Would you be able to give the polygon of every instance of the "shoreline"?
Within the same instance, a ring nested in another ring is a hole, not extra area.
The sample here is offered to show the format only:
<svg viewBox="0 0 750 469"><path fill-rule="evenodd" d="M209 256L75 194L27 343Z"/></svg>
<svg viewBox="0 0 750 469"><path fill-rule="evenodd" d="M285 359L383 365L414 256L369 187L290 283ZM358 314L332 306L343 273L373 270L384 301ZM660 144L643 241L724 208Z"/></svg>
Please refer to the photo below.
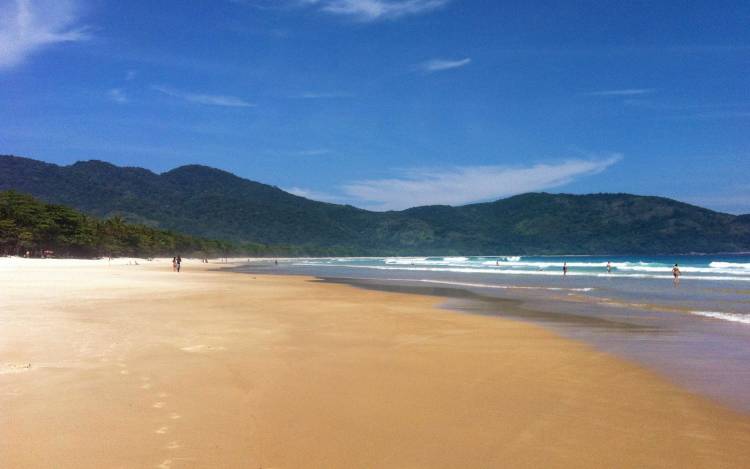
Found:
<svg viewBox="0 0 750 469"><path fill-rule="evenodd" d="M0 270L0 281L13 287L0 300L0 367L0 467L83 467L118 466L137 467L499 467L637 467L741 467L750 456L750 418L683 390L648 370L526 322L504 318L459 314L439 308L440 299L419 295L370 291L294 276L237 275L211 269L227 265L188 261L182 274L171 273L167 262L104 266L36 265Z"/></svg>
<svg viewBox="0 0 750 469"><path fill-rule="evenodd" d="M447 298L450 309L526 321L549 329L567 338L586 343L597 349L646 367L671 380L679 386L708 397L742 412L750 413L750 396L744 391L750 387L747 364L750 360L750 330L746 327L750 317L744 313L747 291L698 281L682 289L655 280L563 278L548 277L541 279L520 275L493 275L491 279L472 274L444 272L424 272L407 267L396 275L373 268L352 268L356 263L344 262L341 266L293 263L266 266L256 263L233 270L245 272L314 276L370 289L439 295ZM519 299L521 307L513 306L502 301Z"/></svg>
<svg viewBox="0 0 750 469"><path fill-rule="evenodd" d="M697 313L689 310L642 304L637 308L631 305L612 302L598 302L583 298L570 299L563 307L547 298L533 298L509 295L513 288L503 290L504 295L489 295L479 290L456 285L428 286L414 283L396 284L376 279L319 277L321 282L346 285L369 290L442 297L441 308L459 313L477 314L489 317L518 321L544 328L567 339L586 344L596 350L644 367L669 380L678 386L710 399L720 405L750 416L750 399L746 398L747 379L737 378L727 379L728 375L744 373L747 368L740 356L730 362L712 354L700 358L713 361L696 368L696 351L681 355L684 350L676 347L674 339L679 333L671 327L682 319L689 319ZM606 307L631 312L618 317L589 313ZM673 319L663 316L659 322L634 319L642 313L680 316ZM659 336L672 336L671 344L660 344ZM717 376L715 367L720 362L724 374ZM694 342L696 337L681 336L684 342ZM708 382L702 372L712 375L714 380ZM709 313L699 315L712 318ZM714 325L727 327L726 323ZM589 314L580 314L587 309ZM675 351L664 350L665 346ZM718 344L725 347L729 344Z"/></svg>

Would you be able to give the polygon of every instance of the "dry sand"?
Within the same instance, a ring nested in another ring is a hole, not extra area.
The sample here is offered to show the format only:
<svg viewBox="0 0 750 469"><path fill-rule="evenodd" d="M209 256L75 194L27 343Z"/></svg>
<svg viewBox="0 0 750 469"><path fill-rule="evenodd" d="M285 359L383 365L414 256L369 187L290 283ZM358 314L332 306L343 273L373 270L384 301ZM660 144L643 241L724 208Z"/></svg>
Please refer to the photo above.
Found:
<svg viewBox="0 0 750 469"><path fill-rule="evenodd" d="M529 324L436 309L437 298L359 290L348 286L315 283L306 278L266 277L207 271L198 261L188 262L181 274L174 274L166 261L135 266L102 262L0 261L0 468L156 467L161 468L363 468L620 467L749 467L750 461L750 419L682 390L646 370Z"/></svg>

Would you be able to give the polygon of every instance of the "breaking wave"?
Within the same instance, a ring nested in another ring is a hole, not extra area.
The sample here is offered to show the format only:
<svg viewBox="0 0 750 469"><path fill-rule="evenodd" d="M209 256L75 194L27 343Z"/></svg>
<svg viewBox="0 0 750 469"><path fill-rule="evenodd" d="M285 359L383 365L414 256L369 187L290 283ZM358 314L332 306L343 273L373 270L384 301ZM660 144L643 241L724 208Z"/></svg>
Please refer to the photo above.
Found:
<svg viewBox="0 0 750 469"><path fill-rule="evenodd" d="M646 261L637 259L608 262L599 258L582 257L554 258L511 256L435 256L429 257L344 258L312 259L298 261L297 265L334 266L386 270L398 270L484 274L525 275L542 275L557 276L562 273L563 265L568 265L568 276L610 277L672 279L673 262ZM750 263L700 260L700 262L686 263L679 266L684 278L721 281L750 281Z"/></svg>
<svg viewBox="0 0 750 469"><path fill-rule="evenodd" d="M746 324L750 324L750 315L745 314L733 313L729 313L709 311L691 311L692 314L711 318L715 319L719 319L732 322L737 322Z"/></svg>

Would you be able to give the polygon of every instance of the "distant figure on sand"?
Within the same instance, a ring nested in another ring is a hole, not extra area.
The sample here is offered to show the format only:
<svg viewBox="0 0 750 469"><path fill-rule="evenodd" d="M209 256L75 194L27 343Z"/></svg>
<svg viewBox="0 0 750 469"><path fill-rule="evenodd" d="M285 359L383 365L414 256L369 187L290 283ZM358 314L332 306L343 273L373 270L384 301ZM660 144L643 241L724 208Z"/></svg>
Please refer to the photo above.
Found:
<svg viewBox="0 0 750 469"><path fill-rule="evenodd" d="M566 276L568 272L567 262L564 262L563 269L563 275Z"/></svg>
<svg viewBox="0 0 750 469"><path fill-rule="evenodd" d="M173 257L172 261L173 271L177 271L177 262L176 257Z"/></svg>
<svg viewBox="0 0 750 469"><path fill-rule="evenodd" d="M609 260L607 263L606 270L607 268L607 273L610 274L611 272L611 263Z"/></svg>
<svg viewBox="0 0 750 469"><path fill-rule="evenodd" d="M179 254L176 258L176 268L177 272L180 272L181 266L181 257Z"/></svg>
<svg viewBox="0 0 750 469"><path fill-rule="evenodd" d="M674 279L673 281L676 286L679 285L681 273L677 263L675 263L674 268L673 266L672 272Z"/></svg>

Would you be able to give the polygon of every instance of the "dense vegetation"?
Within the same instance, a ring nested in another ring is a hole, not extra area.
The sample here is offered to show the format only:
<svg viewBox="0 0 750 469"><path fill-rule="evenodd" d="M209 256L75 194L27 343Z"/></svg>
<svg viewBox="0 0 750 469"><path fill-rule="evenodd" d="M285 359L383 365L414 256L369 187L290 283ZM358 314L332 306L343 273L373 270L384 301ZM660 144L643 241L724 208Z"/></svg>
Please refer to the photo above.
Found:
<svg viewBox="0 0 750 469"><path fill-rule="evenodd" d="M240 246L227 242L198 238L124 222L120 216L104 220L96 219L64 206L41 203L30 196L13 191L0 192L0 254L24 255L28 252L31 256L39 257L46 253L58 257L71 257L135 256L146 257L182 255L197 255L203 257L237 254L259 255L272 250L267 247L256 245L246 245Z"/></svg>
<svg viewBox="0 0 750 469"><path fill-rule="evenodd" d="M197 165L184 166L159 175L141 168L118 167L101 161L79 162L69 166L58 166L20 157L0 156L0 189L17 189L47 201L71 206L91 215L108 218L118 216L125 220L161 229L174 230L192 235L241 242L296 246L288 252L300 254L375 255L526 254L617 254L740 251L750 251L750 216L735 216L716 212L665 198L617 194L574 195L537 193L521 195L492 202L455 207L441 206L418 207L402 211L373 212L349 206L313 201L287 193L275 187L243 179L224 171Z"/></svg>

